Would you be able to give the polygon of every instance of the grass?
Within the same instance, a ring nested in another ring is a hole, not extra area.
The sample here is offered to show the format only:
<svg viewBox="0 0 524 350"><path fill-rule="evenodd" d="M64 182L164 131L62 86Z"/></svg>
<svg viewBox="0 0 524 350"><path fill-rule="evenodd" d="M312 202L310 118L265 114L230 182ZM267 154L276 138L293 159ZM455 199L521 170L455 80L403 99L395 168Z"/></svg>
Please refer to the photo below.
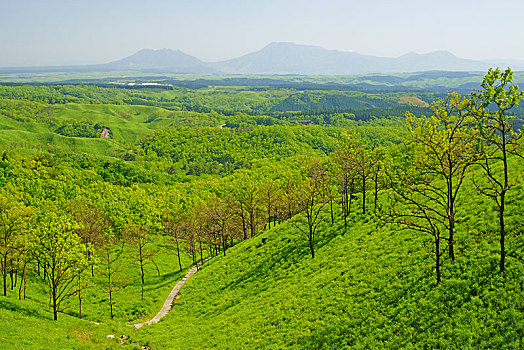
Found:
<svg viewBox="0 0 524 350"><path fill-rule="evenodd" d="M53 321L52 312L42 306L40 302L33 300L26 300L20 301L12 297L0 297L0 343L4 346L14 349L54 349L59 345L60 349L68 349L117 348L117 343L105 337L109 334L115 334L115 329L108 325L99 325L72 317L61 315L58 321Z"/></svg>
<svg viewBox="0 0 524 350"><path fill-rule="evenodd" d="M62 105L53 105L50 120L42 120L27 122L21 122L2 116L0 120L0 146L11 148L33 150L47 150L50 146L68 151L73 151L94 154L102 156L114 156L115 152L123 150L132 145L139 139L149 134L155 130L172 126L191 125L201 125L214 126L218 123L206 114L186 111L171 111L157 107L121 105L97 105L71 103ZM99 138L65 137L54 132L61 123L70 120L81 121L88 120L94 123L99 123L110 128L113 135L112 139Z"/></svg>
<svg viewBox="0 0 524 350"><path fill-rule="evenodd" d="M73 297L64 304L63 311L58 317L58 321L53 321L52 312L46 301L50 299L41 284L34 275L28 283L27 299L19 301L16 297L16 291L9 291L8 297L0 297L0 339L16 349L46 349L55 348L58 343L61 349L94 348L112 348L117 346L117 340L106 339L106 335L111 334L118 338L123 334L128 334L134 330L129 325L151 319L161 308L170 291L187 272L193 263L185 254L182 258L183 269L178 272L178 260L169 247L166 237L156 235L153 246L159 251L154 256L161 273L159 277L154 266L148 264L145 270L146 276L144 292L144 300L141 300L141 286L138 266L132 264L129 257L120 262L121 268L118 279L128 282L126 286L113 295L115 318L111 320L109 309L108 294L104 292L103 277L99 275L89 281L91 286L83 291L82 319L78 318L79 313L77 297ZM129 339L124 345L133 345Z"/></svg>
<svg viewBox="0 0 524 350"><path fill-rule="evenodd" d="M457 349L515 349L521 347L524 335L523 246L524 238L521 234L523 194L522 186L514 190L509 201L507 250L517 251L517 258L508 258L506 275L498 274L498 244L496 215L491 209L492 203L474 193L469 182L465 188L461 210L463 214L457 233L457 260L453 263L446 258L443 264L443 282L436 287L428 238L390 225L381 225L372 214L362 215L353 213L351 225L345 231L340 220L331 227L327 217L321 229L315 259L310 259L306 242L300 239L292 225L284 223L228 250L226 257L215 257L196 275L186 283L172 312L158 324L138 330L132 337L155 348L201 349L331 349L335 348L368 349L413 349L434 348Z"/></svg>

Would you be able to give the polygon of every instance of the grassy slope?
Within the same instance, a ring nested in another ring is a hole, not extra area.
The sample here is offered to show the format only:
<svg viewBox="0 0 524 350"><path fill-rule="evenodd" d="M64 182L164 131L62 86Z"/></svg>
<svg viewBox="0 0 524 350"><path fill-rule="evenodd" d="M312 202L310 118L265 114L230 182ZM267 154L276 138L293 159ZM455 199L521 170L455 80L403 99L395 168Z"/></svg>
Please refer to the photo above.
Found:
<svg viewBox="0 0 524 350"><path fill-rule="evenodd" d="M131 262L130 254L119 263L120 267L116 280L127 281L127 285L113 295L115 318L110 320L108 300L108 294L104 292L103 276L90 281L91 286L84 291L82 313L83 319L78 319L78 303L75 297L64 303L63 308L68 314L59 314L58 321L54 322L52 312L47 303L48 297L40 281L33 277L28 283L26 300L19 301L16 297L17 291L8 291L8 297L0 296L0 339L20 349L52 349L59 343L61 349L80 348L105 348L116 345L116 341L107 340L106 335L113 334L117 337L132 331L127 325L151 319L160 309L171 290L190 268L192 263L185 253L182 257L182 271L178 271L178 261L172 250L167 248L167 242L164 237L156 236L154 245L157 252L154 256L162 275L158 276L155 267L150 264L146 265L145 271L146 275L143 301L141 301L139 267ZM94 325L97 321L101 325ZM127 341L127 345L132 343Z"/></svg>
<svg viewBox="0 0 524 350"><path fill-rule="evenodd" d="M115 334L113 327L106 325L99 325L72 317L60 315L58 321L53 321L53 314L47 309L43 308L41 303L29 300L19 301L13 297L1 297L0 304L0 338L2 346L14 349L51 349L55 348L66 349L116 348L116 343L106 338L107 334Z"/></svg>
<svg viewBox="0 0 524 350"><path fill-rule="evenodd" d="M507 273L504 278L498 274L498 238L496 232L496 216L491 210L492 204L477 196L470 184L466 184L460 224L458 228L457 261L452 263L446 258L443 267L443 283L436 287L427 237L400 230L393 226L378 225L372 216L353 215L353 222L345 234L341 222L331 227L328 222L322 227L315 259L309 257L306 243L297 236L295 228L288 222L230 249L226 257L216 257L185 285L173 312L157 325L145 327L131 336L156 348L198 349L213 348L229 349L336 348L420 348L473 349L482 348L513 349L521 347L524 334L523 250L523 236L517 237L522 224L523 185L516 186L509 201L508 220L511 232L508 242L509 251L518 251L519 258L507 258Z"/></svg>
<svg viewBox="0 0 524 350"><path fill-rule="evenodd" d="M63 149L105 155L112 155L114 150L121 149L123 144L134 144L138 138L145 136L154 130L171 126L188 125L202 125L213 126L217 123L203 114L184 111L170 111L156 107L121 105L95 105L70 103L63 105L53 105L51 116L58 124L67 120L75 120L79 121L88 120L95 123L100 123L110 128L113 134L113 139L66 137L53 132L58 126L43 121L21 122L0 115L0 146L11 146L24 147L29 150L37 148L45 150L50 146L57 146Z"/></svg>

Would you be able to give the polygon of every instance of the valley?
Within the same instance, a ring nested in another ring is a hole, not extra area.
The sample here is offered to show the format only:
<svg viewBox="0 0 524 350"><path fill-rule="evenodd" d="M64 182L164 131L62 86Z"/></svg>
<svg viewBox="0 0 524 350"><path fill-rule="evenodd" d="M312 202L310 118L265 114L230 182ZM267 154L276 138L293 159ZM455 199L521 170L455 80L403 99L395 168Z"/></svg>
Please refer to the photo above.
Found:
<svg viewBox="0 0 524 350"><path fill-rule="evenodd" d="M523 203L522 118L521 91L513 85L523 77L519 72L492 70L487 73L431 72L349 76L264 76L182 75L101 77L89 72L82 79L68 72L24 83L11 73L0 83L0 247L3 293L0 301L1 339L6 345L24 348L84 348L219 349L412 348L519 349L524 333L522 207ZM137 329L129 325L148 323L159 312L172 290L193 265L205 260L204 264L184 284L165 318ZM489 87L495 85L505 102L494 109Z"/></svg>

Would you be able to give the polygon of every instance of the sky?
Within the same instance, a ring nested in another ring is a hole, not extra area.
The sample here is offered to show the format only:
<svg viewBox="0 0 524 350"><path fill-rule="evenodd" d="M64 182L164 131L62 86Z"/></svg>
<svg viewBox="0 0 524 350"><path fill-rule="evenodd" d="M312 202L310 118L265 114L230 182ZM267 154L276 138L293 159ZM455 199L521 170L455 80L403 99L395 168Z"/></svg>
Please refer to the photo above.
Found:
<svg viewBox="0 0 524 350"><path fill-rule="evenodd" d="M524 60L524 51L522 17L524 13L524 1L520 0L312 0L62 0L0 0L0 67L87 64L105 63L126 57L143 48L158 49L164 48L179 49L204 61L218 61L240 56L260 49L272 42L290 42L320 46L325 48L388 57L397 57L408 52L426 53L438 50L447 50L460 57L474 59L511 59Z"/></svg>

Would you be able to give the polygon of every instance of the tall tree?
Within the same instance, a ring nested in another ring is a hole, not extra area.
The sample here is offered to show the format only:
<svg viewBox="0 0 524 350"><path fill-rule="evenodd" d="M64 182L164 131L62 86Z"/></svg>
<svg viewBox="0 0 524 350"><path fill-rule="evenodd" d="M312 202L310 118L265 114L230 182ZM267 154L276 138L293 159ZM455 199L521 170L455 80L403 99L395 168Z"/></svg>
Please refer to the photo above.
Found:
<svg viewBox="0 0 524 350"><path fill-rule="evenodd" d="M225 198L216 197L212 204L208 209L207 214L207 218L209 225L209 229L212 234L216 235L220 239L221 247L224 256L226 255L226 251L230 244L229 242L231 231L230 222L235 212L232 210L231 199L224 197Z"/></svg>
<svg viewBox="0 0 524 350"><path fill-rule="evenodd" d="M356 132L350 133L352 134L343 133L340 137L336 150L333 155L338 181L340 188L342 212L344 220L344 225L347 229L347 218L351 211L351 204L355 187L355 180L358 179L358 168L357 163L358 155L358 151L360 147L360 137Z"/></svg>
<svg viewBox="0 0 524 350"><path fill-rule="evenodd" d="M134 249L132 256L133 261L140 267L141 289L141 299L144 300L145 271L145 266L150 263L154 265L160 277L160 271L154 259L154 256L157 251L152 245L151 238L150 226L144 223L136 224L128 223L126 230L126 234L128 241Z"/></svg>
<svg viewBox="0 0 524 350"><path fill-rule="evenodd" d="M120 276L122 269L122 259L124 248L124 240L120 239L111 232L106 232L103 245L98 250L98 256L100 257L98 267L105 276L106 279L104 283L105 288L104 292L108 293L109 299L110 317L114 318L114 295L120 288L124 286L127 281Z"/></svg>
<svg viewBox="0 0 524 350"><path fill-rule="evenodd" d="M7 277L9 270L13 270L14 259L24 240L21 236L28 232L28 221L32 214L32 210L24 205L16 196L4 191L0 196L0 264L3 281L3 295L7 296Z"/></svg>
<svg viewBox="0 0 524 350"><path fill-rule="evenodd" d="M180 243L181 233L185 230L187 230L187 222L182 219L180 213L173 210L169 211L165 211L162 215L162 223L166 231L172 238L175 244L176 253L178 261L179 267L179 271L183 270L182 269L181 260Z"/></svg>
<svg viewBox="0 0 524 350"><path fill-rule="evenodd" d="M418 118L411 113L406 113L406 119L411 138L411 144L415 152L413 166L418 169L419 176L423 176L428 180L426 184L427 189L424 195L431 204L435 213L443 218L442 222L448 233L447 243L449 256L451 260L455 259L454 247L458 197L468 168L475 163L478 157L477 146L478 134L476 129L470 127L471 119L466 109L466 100L456 93L450 93L446 98L435 102L431 106L433 115L429 117L422 116Z"/></svg>
<svg viewBox="0 0 524 350"><path fill-rule="evenodd" d="M364 143L359 142L354 150L355 154L355 158L354 160L356 169L361 181L362 207L362 214L366 214L366 201L367 185L367 181L372 172L371 154Z"/></svg>
<svg viewBox="0 0 524 350"><path fill-rule="evenodd" d="M392 222L403 226L416 232L430 235L432 243L432 251L435 265L436 281L438 285L441 281L441 256L445 253L440 241L447 239L442 235L444 216L439 211L435 209L435 204L431 198L428 198L428 194L433 192L433 175L424 172L414 164L415 152L413 148L406 144L403 144L392 153L393 161L387 169L387 185L390 189L392 193L392 200L391 207L388 213L383 214L383 219L388 222Z"/></svg>
<svg viewBox="0 0 524 350"><path fill-rule="evenodd" d="M59 214L54 210L47 209L45 213L40 213L38 220L39 224L34 233L34 253L37 261L44 271L40 276L47 287L52 304L54 320L57 320L57 315L62 302L78 292L78 286L77 284L78 276L90 266L91 262L88 257L93 257L93 254L88 254L86 250L92 250L92 246L83 244L81 238L73 232L79 228L78 224L68 216Z"/></svg>
<svg viewBox="0 0 524 350"><path fill-rule="evenodd" d="M325 195L328 184L328 175L325 167L319 160L313 160L307 168L308 172L304 181L295 185L291 189L297 203L299 215L294 216L291 221L307 239L312 258L315 258L315 253L316 231L322 220L320 215L324 210L328 202Z"/></svg>
<svg viewBox="0 0 524 350"><path fill-rule="evenodd" d="M492 199L496 204L498 211L499 226L500 258L499 269L501 273L505 271L505 258L506 254L505 241L506 231L504 214L505 212L507 192L514 186L515 180L510 178L508 160L508 155L513 153L519 155L517 148L519 139L523 136L522 130L516 133L513 126L515 116L508 113L511 109L519 104L523 93L517 85L512 85L513 73L509 67L503 72L498 68L489 70L485 76L481 85L482 88L472 92L468 104L469 111L475 120L483 142L483 158L480 164L488 181L486 185L475 181L477 189L484 195ZM501 168L497 168L497 164L501 164Z"/></svg>
<svg viewBox="0 0 524 350"><path fill-rule="evenodd" d="M384 173L387 160L387 151L385 147L381 146L376 146L372 151L370 157L370 166L371 176L373 183L374 207L374 212L377 211L379 190L380 191L384 184Z"/></svg>
<svg viewBox="0 0 524 350"><path fill-rule="evenodd" d="M71 209L74 219L80 224L80 228L76 232L86 245L89 244L93 246L95 250L103 245L103 241L105 232L112 224L107 216L100 207L84 198L82 200L78 200L71 203ZM91 267L91 275L94 276L94 264Z"/></svg>

